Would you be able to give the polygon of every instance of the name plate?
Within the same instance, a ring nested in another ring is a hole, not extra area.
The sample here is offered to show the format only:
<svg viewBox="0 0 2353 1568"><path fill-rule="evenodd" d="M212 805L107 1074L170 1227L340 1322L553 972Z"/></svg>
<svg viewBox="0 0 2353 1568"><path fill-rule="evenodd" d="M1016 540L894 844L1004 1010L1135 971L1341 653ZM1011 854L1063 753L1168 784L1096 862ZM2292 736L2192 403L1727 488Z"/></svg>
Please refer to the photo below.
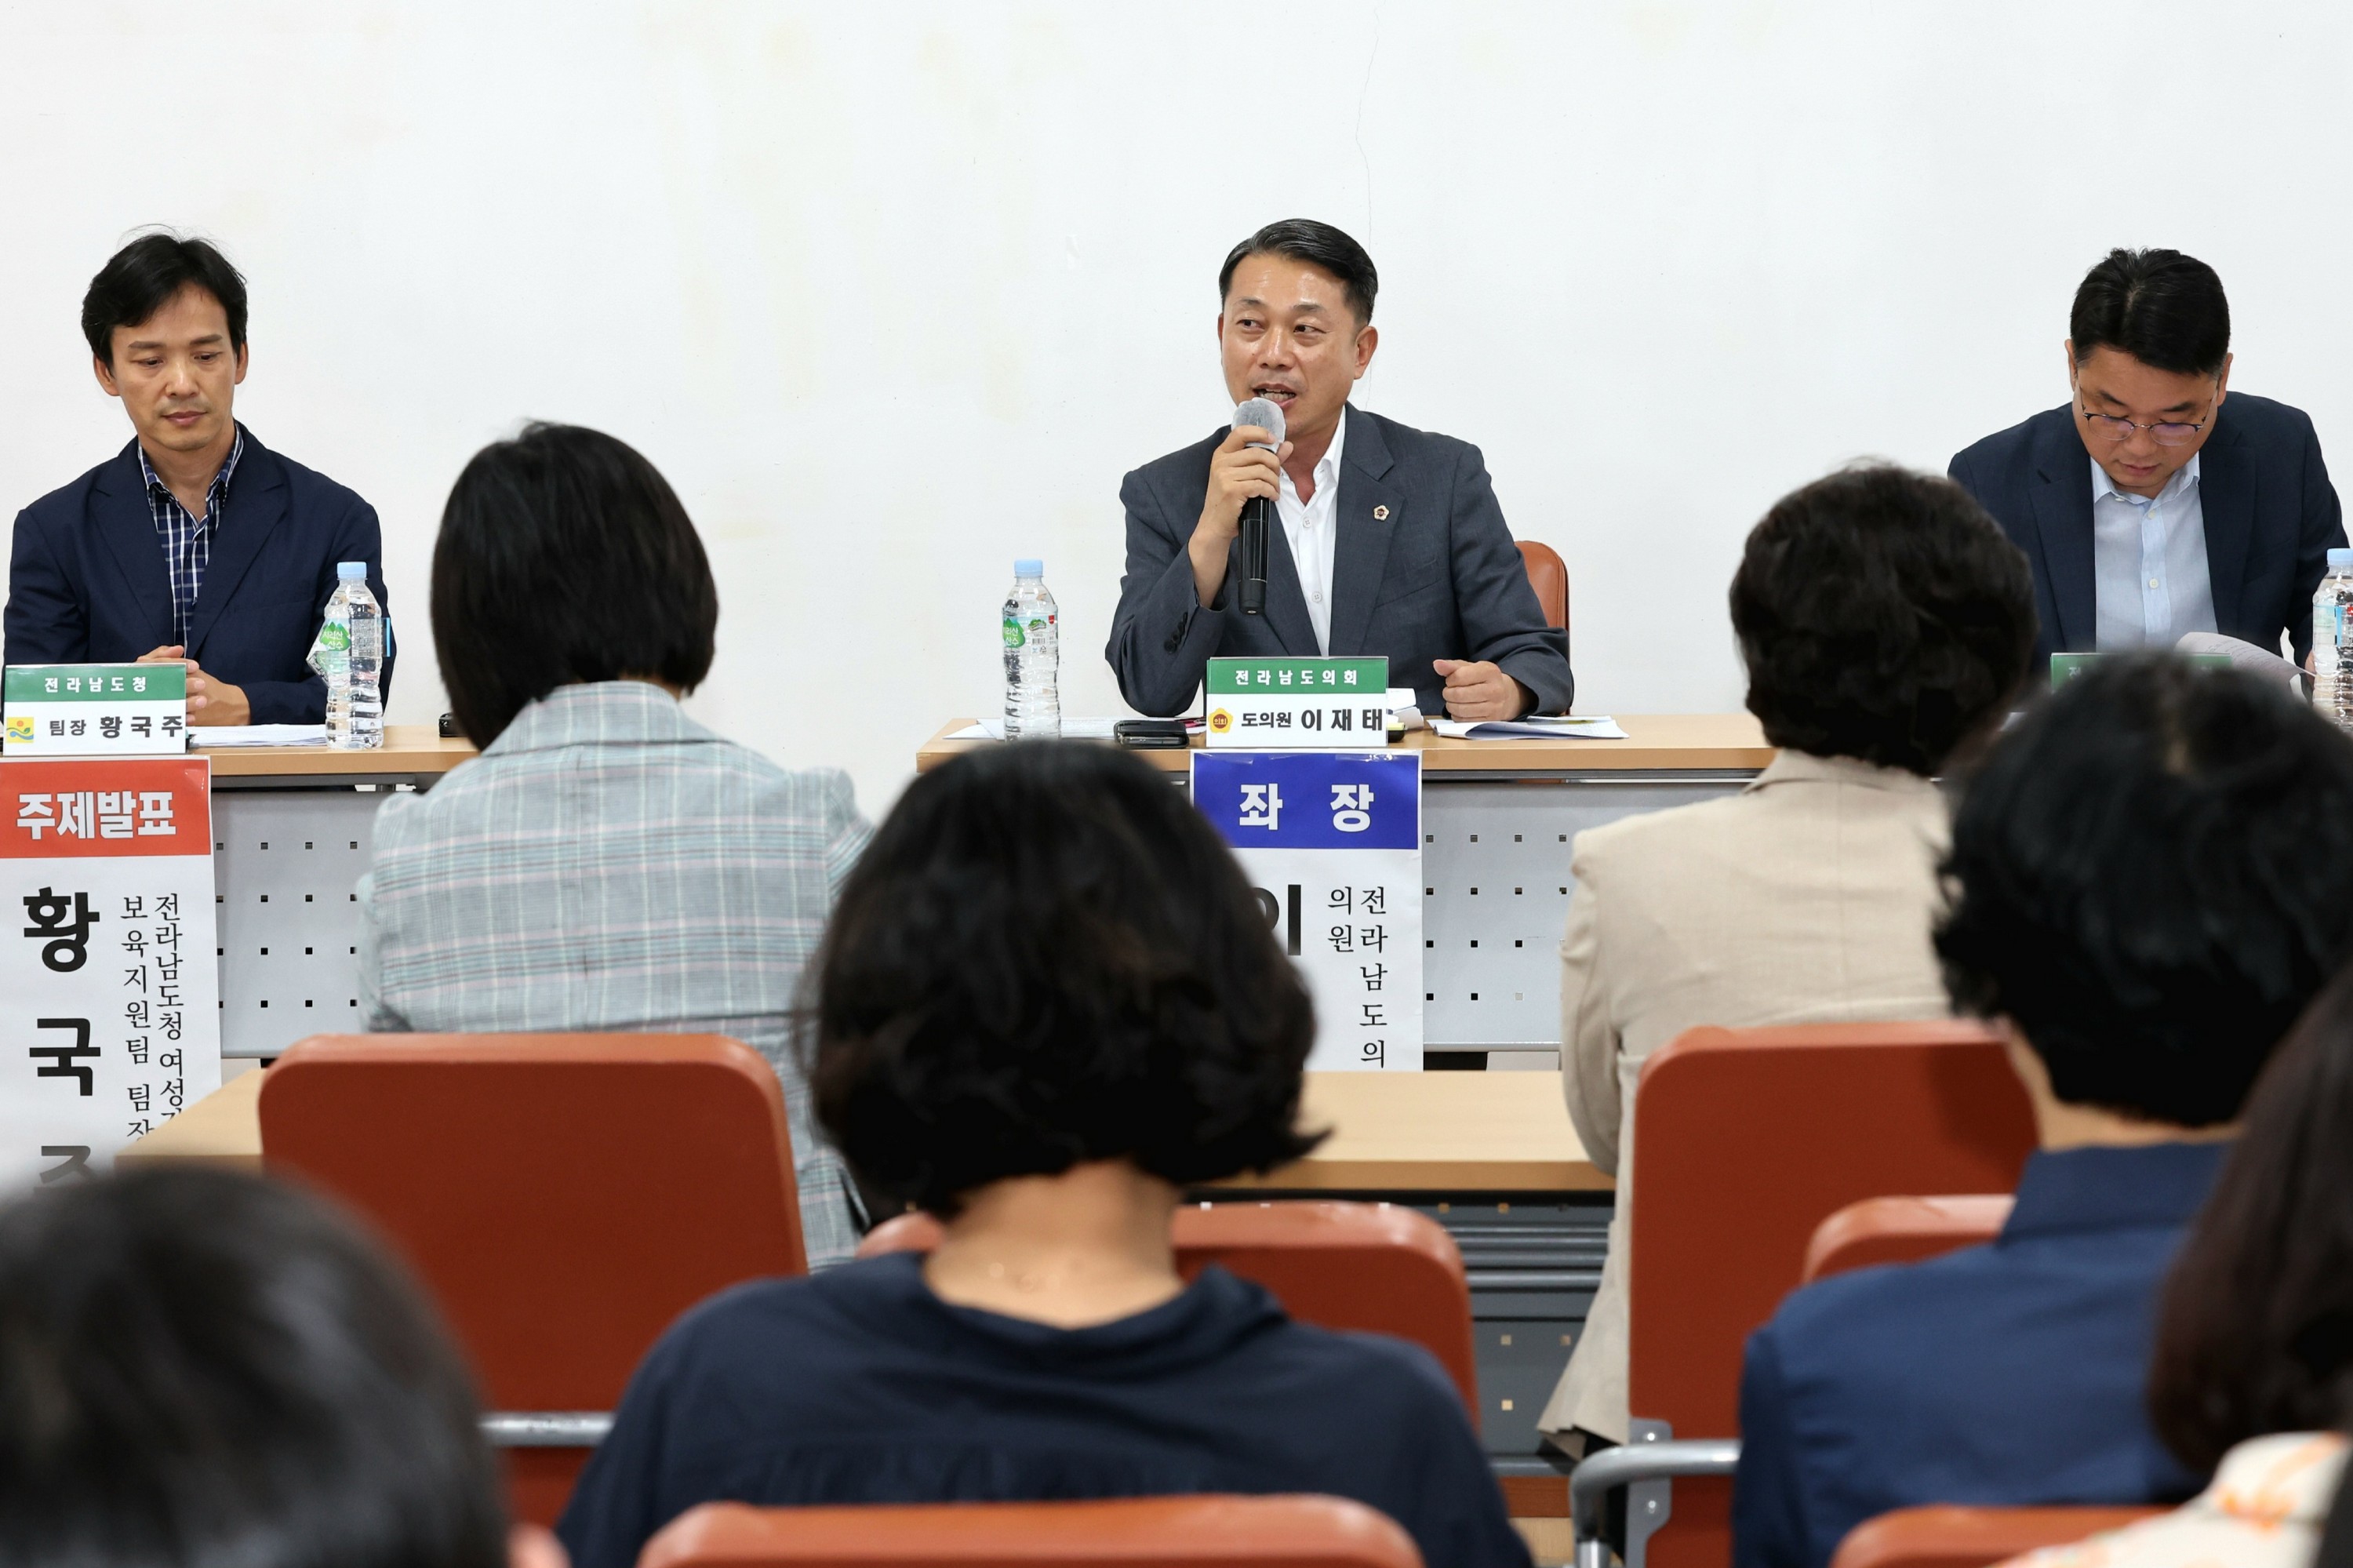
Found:
<svg viewBox="0 0 2353 1568"><path fill-rule="evenodd" d="M1206 746L1211 749L1285 750L1356 750L1388 744L1388 659L1375 658L1212 658L1208 664Z"/></svg>
<svg viewBox="0 0 2353 1568"><path fill-rule="evenodd" d="M5 751L12 758L62 758L93 756L173 756L186 751L186 670L178 663L108 663L67 665L11 665L0 678L0 718L5 718Z"/></svg>

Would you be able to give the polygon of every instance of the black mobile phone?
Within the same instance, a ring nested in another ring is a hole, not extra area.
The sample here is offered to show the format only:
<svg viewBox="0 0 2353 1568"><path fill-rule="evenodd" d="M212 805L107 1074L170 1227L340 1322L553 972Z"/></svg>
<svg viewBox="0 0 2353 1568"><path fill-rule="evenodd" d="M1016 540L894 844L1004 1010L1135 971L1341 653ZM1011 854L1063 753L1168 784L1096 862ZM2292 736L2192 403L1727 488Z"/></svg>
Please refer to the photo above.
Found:
<svg viewBox="0 0 2353 1568"><path fill-rule="evenodd" d="M1131 748L1155 749L1181 749L1187 746L1186 724L1183 719L1130 719L1118 721L1113 727L1114 739L1119 746Z"/></svg>

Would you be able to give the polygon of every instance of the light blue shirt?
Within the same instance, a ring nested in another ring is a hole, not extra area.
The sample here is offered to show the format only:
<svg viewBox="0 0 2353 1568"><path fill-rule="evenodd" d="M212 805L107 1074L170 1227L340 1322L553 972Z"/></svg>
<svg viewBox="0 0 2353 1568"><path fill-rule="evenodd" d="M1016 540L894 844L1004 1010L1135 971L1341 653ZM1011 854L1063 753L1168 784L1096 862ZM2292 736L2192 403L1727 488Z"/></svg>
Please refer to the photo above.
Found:
<svg viewBox="0 0 2353 1568"><path fill-rule="evenodd" d="M2155 499L2121 493L2096 460L2091 460L2097 651L2104 652L2145 647L2170 648L2187 632L2217 630L2202 516L2200 453L2172 477Z"/></svg>

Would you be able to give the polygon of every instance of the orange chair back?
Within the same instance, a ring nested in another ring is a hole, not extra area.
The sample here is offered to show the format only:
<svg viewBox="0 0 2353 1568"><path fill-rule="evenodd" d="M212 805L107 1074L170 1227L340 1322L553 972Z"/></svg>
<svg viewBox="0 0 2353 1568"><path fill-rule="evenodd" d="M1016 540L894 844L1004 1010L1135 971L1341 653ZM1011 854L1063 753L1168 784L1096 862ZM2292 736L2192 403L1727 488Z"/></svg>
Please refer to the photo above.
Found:
<svg viewBox="0 0 2353 1568"><path fill-rule="evenodd" d="M1934 1506L1899 1510L1865 1521L1848 1534L1833 1556L1831 1568L1983 1568L2043 1547L2066 1545L2165 1511L2155 1508L2072 1507L2022 1507L2017 1508Z"/></svg>
<svg viewBox="0 0 2353 1568"><path fill-rule="evenodd" d="M1801 1277L1802 1284L1862 1267L1920 1261L1997 1238L2015 1202L2010 1194L1952 1196L1871 1198L1846 1206L1821 1221L1808 1245Z"/></svg>
<svg viewBox="0 0 2353 1568"><path fill-rule="evenodd" d="M737 1503L705 1504L682 1515L648 1542L638 1568L1422 1568L1414 1542L1396 1522L1360 1503L1324 1496L1193 1496L1103 1501L758 1509Z"/></svg>
<svg viewBox="0 0 2353 1568"><path fill-rule="evenodd" d="M1419 1343L1434 1354L1455 1383L1475 1424L1479 1410L1470 1297L1459 1249L1443 1227L1415 1211L1381 1204L1317 1201L1192 1203L1176 1210L1171 1230L1180 1275L1189 1280L1210 1262L1265 1287L1294 1319L1335 1330L1379 1332ZM859 1255L931 1250L942 1235L939 1223L928 1215L910 1213L880 1225L866 1237Z"/></svg>
<svg viewBox="0 0 2353 1568"><path fill-rule="evenodd" d="M1974 1023L1877 1022L1742 1030L1696 1028L1672 1041L1646 1062L1636 1099L1635 1175L1631 1202L1630 1406L1633 1417L1667 1423L1677 1439L1736 1436L1737 1392L1745 1339L1799 1282L1809 1240L1821 1219L1858 1199L1888 1193L2010 1191L2036 1139L2029 1103L1995 1034ZM1727 1561L1729 1483L1713 1480L1676 1482L1671 1520L1649 1543L1651 1568Z"/></svg>
<svg viewBox="0 0 2353 1568"><path fill-rule="evenodd" d="M679 1313L717 1290L751 1278L807 1272L784 1102L772 1069L748 1047L717 1036L575 1034L317 1036L293 1046L265 1075L259 1102L264 1161L277 1174L296 1173L370 1218L413 1266L471 1359L490 1406L504 1412L610 1412L638 1360ZM520 1517L548 1523L560 1511L586 1450L553 1448L510 1451L512 1499Z"/></svg>
<svg viewBox="0 0 2353 1568"><path fill-rule="evenodd" d="M1567 630L1569 624L1569 580L1564 559L1548 546L1539 542L1524 540L1517 544L1528 578L1545 615L1547 626Z"/></svg>

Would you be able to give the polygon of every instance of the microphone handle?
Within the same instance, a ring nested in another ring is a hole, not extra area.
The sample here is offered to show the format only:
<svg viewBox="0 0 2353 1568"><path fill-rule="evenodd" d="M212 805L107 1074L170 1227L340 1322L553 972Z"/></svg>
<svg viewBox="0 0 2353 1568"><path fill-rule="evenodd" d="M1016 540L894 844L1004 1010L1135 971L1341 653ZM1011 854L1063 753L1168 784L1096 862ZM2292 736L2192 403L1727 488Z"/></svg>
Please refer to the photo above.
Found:
<svg viewBox="0 0 2353 1568"><path fill-rule="evenodd" d="M1239 523L1240 563L1242 574L1238 592L1238 605L1243 614L1262 616L1265 599L1271 503L1260 496L1245 501Z"/></svg>

